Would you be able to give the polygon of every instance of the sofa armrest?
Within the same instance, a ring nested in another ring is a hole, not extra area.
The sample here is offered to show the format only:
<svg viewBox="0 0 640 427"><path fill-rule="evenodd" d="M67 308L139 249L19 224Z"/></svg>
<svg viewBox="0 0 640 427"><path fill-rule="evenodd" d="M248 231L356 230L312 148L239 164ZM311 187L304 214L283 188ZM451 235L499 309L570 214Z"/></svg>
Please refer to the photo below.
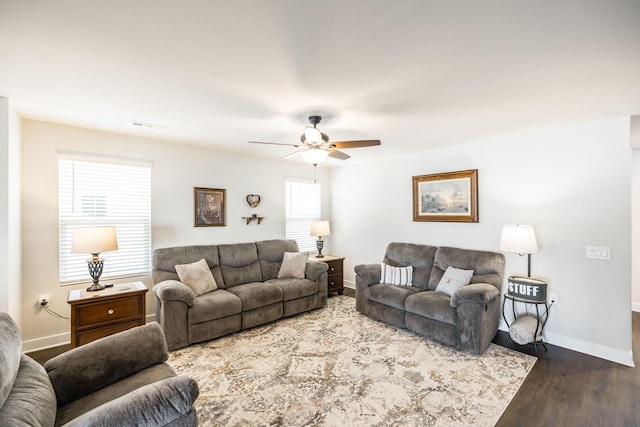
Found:
<svg viewBox="0 0 640 427"><path fill-rule="evenodd" d="M474 283L460 288L452 295L450 305L455 308L462 304L471 303L485 304L500 296L500 291L495 286L485 283Z"/></svg>
<svg viewBox="0 0 640 427"><path fill-rule="evenodd" d="M366 293L368 286L379 283L381 276L381 264L360 264L353 267L356 274L356 288L355 292L356 300L356 310L361 313L366 314L366 308L367 304Z"/></svg>
<svg viewBox="0 0 640 427"><path fill-rule="evenodd" d="M124 426L128 425L145 426L161 426L168 425L185 416L192 410L192 406L199 394L198 384L192 379L185 376L177 376L146 385L83 414L69 422L65 426Z"/></svg>
<svg viewBox="0 0 640 427"><path fill-rule="evenodd" d="M307 261L306 265L305 274L305 278L313 281L317 281L318 279L323 273L328 271L328 266L326 263L314 261Z"/></svg>
<svg viewBox="0 0 640 427"><path fill-rule="evenodd" d="M50 379L56 394L58 406L70 402L158 363L162 363L168 359L168 352L164 334L159 324L154 322L99 339L61 354L46 362L44 366Z"/></svg>
<svg viewBox="0 0 640 427"><path fill-rule="evenodd" d="M356 280L360 279L362 284L369 285L380 283L381 273L381 264L362 264L354 266L354 270L356 274Z"/></svg>
<svg viewBox="0 0 640 427"><path fill-rule="evenodd" d="M191 307L195 304L195 295L191 289L180 281L172 280L166 280L157 284L153 287L153 291L158 298L163 301L181 301Z"/></svg>

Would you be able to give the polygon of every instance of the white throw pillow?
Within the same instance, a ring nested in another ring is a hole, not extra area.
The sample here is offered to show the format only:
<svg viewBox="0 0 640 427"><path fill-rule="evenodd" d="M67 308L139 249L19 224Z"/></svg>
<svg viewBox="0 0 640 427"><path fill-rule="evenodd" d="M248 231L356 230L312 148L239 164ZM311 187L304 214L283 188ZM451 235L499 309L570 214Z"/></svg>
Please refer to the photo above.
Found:
<svg viewBox="0 0 640 427"><path fill-rule="evenodd" d="M197 296L213 291L217 289L217 285L209 267L205 259L200 259L202 260L190 264L176 265L175 268L181 282L183 283L193 290L195 296Z"/></svg>
<svg viewBox="0 0 640 427"><path fill-rule="evenodd" d="M306 265L308 258L308 253L304 252L285 252L281 266L277 278L305 278Z"/></svg>
<svg viewBox="0 0 640 427"><path fill-rule="evenodd" d="M450 296L458 289L469 284L475 270L463 270L449 266L440 281L435 290L446 294Z"/></svg>
<svg viewBox="0 0 640 427"><path fill-rule="evenodd" d="M399 285L404 286L412 286L412 280L413 268L412 266L402 267L396 267L381 263L381 278L380 283L387 284Z"/></svg>

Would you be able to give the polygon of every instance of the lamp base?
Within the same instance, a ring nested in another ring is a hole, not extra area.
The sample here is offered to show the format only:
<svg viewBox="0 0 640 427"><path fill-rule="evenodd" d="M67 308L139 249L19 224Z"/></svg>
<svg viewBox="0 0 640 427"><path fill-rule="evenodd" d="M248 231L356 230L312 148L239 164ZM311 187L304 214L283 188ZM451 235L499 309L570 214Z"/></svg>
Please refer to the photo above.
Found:
<svg viewBox="0 0 640 427"><path fill-rule="evenodd" d="M105 289L105 286L101 284L97 284L95 283L93 284L87 288L86 287L86 291L90 292L99 291Z"/></svg>
<svg viewBox="0 0 640 427"><path fill-rule="evenodd" d="M105 286L99 283L99 279L102 273L103 269L103 259L99 258L97 253L93 254L93 258L87 260L88 267L90 275L93 280L93 284L86 289L89 292L99 291L105 288Z"/></svg>
<svg viewBox="0 0 640 427"><path fill-rule="evenodd" d="M318 252L318 255L316 255L316 258L323 258L324 256L322 253L323 245L324 243L320 235L316 243L317 248Z"/></svg>

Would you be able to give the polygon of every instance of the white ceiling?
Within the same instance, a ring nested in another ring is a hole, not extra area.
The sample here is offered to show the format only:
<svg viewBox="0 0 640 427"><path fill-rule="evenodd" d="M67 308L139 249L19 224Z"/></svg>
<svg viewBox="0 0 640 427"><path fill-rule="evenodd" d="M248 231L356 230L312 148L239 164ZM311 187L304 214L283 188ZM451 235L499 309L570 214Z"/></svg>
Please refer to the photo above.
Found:
<svg viewBox="0 0 640 427"><path fill-rule="evenodd" d="M383 146L347 150L354 160L397 153L406 153L513 132L640 113L640 0L599 0L451 0L220 0L38 0L0 0L0 95L9 98L20 116L184 143L206 145L278 158L292 151L289 147L250 145L247 140L297 143L311 112L325 116L320 128L334 140L380 138ZM151 129L132 125L132 120L165 126Z"/></svg>

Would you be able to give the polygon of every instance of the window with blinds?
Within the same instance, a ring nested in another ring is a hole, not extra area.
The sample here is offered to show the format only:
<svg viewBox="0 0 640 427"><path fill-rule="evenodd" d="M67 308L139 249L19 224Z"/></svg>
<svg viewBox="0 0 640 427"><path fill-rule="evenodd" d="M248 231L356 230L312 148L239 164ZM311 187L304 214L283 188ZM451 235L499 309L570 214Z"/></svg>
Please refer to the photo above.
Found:
<svg viewBox="0 0 640 427"><path fill-rule="evenodd" d="M285 233L287 239L294 239L297 241L300 251L316 251L316 237L310 235L310 224L315 221L319 221L321 217L321 187L319 183L308 183L286 180L286 196Z"/></svg>
<svg viewBox="0 0 640 427"><path fill-rule="evenodd" d="M103 272L101 279L129 277L149 273L151 269L151 166L136 166L108 163L72 160L60 158L58 162L59 170L59 266L60 281L62 284L90 280L86 261L91 254L71 254L71 247L74 227L100 226L115 225L119 250L101 253L100 257L105 259Z"/></svg>

